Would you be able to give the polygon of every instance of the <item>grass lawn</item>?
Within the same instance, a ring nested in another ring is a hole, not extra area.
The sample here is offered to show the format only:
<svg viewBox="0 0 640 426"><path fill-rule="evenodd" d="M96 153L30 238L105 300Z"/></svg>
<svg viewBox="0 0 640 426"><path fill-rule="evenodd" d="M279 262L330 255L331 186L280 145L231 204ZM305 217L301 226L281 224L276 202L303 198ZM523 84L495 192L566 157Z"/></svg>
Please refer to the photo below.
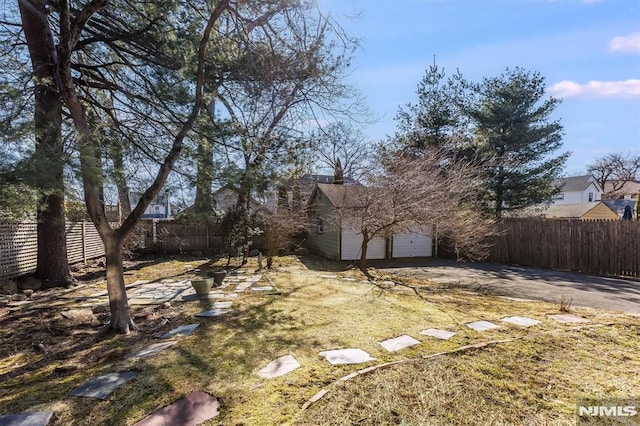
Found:
<svg viewBox="0 0 640 426"><path fill-rule="evenodd" d="M368 283L357 270L343 270L339 265L312 259L302 261L289 257L276 259L276 271L264 273L259 285L273 285L280 291L276 294L246 291L233 301L233 312L217 319L203 319L192 316L210 306L206 301L176 302L170 306L132 307L141 330L128 336L99 335L100 322L68 322L59 313L79 303L68 299L33 304L23 308L0 308L0 413L54 410L53 425L130 425L193 391L204 391L220 399L220 416L206 424L244 425L321 424L575 424L576 399L582 397L638 396L640 392L640 329L638 317L575 307L571 311L590 320L584 324L558 324L546 316L559 312L559 306L541 302L520 302L452 290L427 282L411 282L419 291L388 283L378 286ZM139 370L139 376L119 389L105 401L66 397L67 393L89 379L105 372ZM206 260L171 260L131 269L126 279L189 278L212 267ZM192 335L179 339L179 343L151 359L126 359L123 355L158 340L160 334L190 321L202 324ZM347 347L364 349L377 360L361 365L331 366L317 352ZM288 375L265 381L254 373L274 359L291 353L302 366ZM387 352L378 342L404 334L410 335L423 343L394 353ZM499 322L502 317L516 315L542 320L540 325L526 328ZM92 294L105 286L98 275L66 295ZM445 342L419 334L425 328L447 329L459 333ZM498 329L477 333L463 324L483 319L502 325ZM393 361L402 361L340 383L336 380L360 369ZM472 343L514 339L508 342L431 357ZM329 392L304 411L302 406L322 388ZM106 305L92 308L99 320L105 320ZM56 367L76 366L78 370L58 371ZM253 273L255 264L245 269Z"/></svg>

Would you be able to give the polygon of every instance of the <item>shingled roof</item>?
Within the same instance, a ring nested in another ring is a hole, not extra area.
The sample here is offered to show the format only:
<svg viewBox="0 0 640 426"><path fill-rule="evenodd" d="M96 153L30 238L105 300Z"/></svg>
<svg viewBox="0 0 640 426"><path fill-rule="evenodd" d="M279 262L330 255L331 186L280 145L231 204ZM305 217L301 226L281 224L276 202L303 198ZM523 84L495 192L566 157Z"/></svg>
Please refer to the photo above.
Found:
<svg viewBox="0 0 640 426"><path fill-rule="evenodd" d="M365 198L370 194L371 189L364 186L346 185L338 185L318 183L315 190L320 192L326 196L329 201L334 207L341 208L356 208L363 207Z"/></svg>
<svg viewBox="0 0 640 426"><path fill-rule="evenodd" d="M569 192L582 191L586 190L592 182L597 187L599 186L595 180L591 175L584 175L582 176L575 176L558 179L554 180L554 184L561 188L561 192Z"/></svg>

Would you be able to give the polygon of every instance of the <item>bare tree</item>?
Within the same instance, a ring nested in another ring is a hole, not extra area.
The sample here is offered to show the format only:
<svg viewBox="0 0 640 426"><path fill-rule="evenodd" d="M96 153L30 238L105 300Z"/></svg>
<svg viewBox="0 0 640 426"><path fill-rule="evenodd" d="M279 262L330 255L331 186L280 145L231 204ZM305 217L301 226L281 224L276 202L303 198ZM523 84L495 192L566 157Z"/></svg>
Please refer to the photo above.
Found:
<svg viewBox="0 0 640 426"><path fill-rule="evenodd" d="M338 122L327 127L318 129L312 137L313 138L318 167L334 170L339 159L344 175L359 181L363 181L369 170L373 151L362 133L357 127L351 126L343 122Z"/></svg>
<svg viewBox="0 0 640 426"><path fill-rule="evenodd" d="M620 153L612 153L597 159L593 163L589 164L587 170L596 180L605 192L605 186L610 183L611 189L604 195L609 197L622 188L626 182L640 180L640 155L635 155Z"/></svg>
<svg viewBox="0 0 640 426"><path fill-rule="evenodd" d="M305 231L307 227L307 218L304 210L298 209L294 209L280 205L276 211L266 211L262 213L261 221L263 222L265 232L266 252L266 265L269 270L272 267L273 259L281 250L285 250L291 247L294 242L294 237Z"/></svg>
<svg viewBox="0 0 640 426"><path fill-rule="evenodd" d="M428 228L450 242L459 257L481 258L487 254L486 237L493 233L493 220L483 214L475 196L481 184L479 166L462 160L454 160L439 149L428 149L419 155L395 154L385 153L384 174L368 178L372 185L365 187L344 187L345 202L337 210L339 216L337 222L360 233L363 237L359 267L366 272L367 249L370 241L375 237L389 237L397 233L414 232Z"/></svg>

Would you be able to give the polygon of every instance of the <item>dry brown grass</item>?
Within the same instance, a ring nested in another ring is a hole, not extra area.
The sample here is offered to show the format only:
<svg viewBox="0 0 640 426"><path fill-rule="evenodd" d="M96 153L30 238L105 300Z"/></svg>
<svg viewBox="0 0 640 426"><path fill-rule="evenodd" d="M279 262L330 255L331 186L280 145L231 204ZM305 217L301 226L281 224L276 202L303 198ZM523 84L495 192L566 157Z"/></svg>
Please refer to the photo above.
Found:
<svg viewBox="0 0 640 426"><path fill-rule="evenodd" d="M56 412L53 425L131 425L151 412L197 389L221 399L221 415L209 424L277 425L282 424L401 424L487 424L487 419L505 423L549 423L569 421L576 394L615 395L633 391L639 380L640 363L637 318L609 312L572 308L574 313L589 318L592 324L612 322L616 325L578 331L545 318L547 314L558 312L558 307L547 303L525 303L443 289L425 282L411 283L421 286L420 297L410 288L388 284L379 286L364 282L360 272L312 258L303 264L293 258L275 259L276 271L265 274L263 279L277 286L280 294L244 293L234 301L234 313L216 320L194 319L193 315L207 307L205 302L187 302L168 307L134 308L141 331L135 335L98 337L97 326L81 324L65 328L58 313L63 306L0 313L0 377L0 413L52 409ZM330 366L317 352L344 347L360 347L378 359L376 363L405 360L402 364L359 377L340 387L331 383L363 366ZM105 401L65 397L68 392L86 380L101 373L128 369L140 371L140 375ZM153 359L125 360L122 355L157 340L157 335L187 321L202 323L195 333ZM216 268L205 260L176 260L130 271L129 280L176 276L180 278L206 273L207 268ZM541 319L542 324L529 329L508 325L480 334L465 327L464 323L481 319L495 321L512 314ZM273 359L284 354L293 354L302 366L292 374L271 380L262 380L254 373ZM485 349L424 360L423 356L482 341L524 337L533 332L539 336ZM406 333L422 341L420 345L395 353L387 353L377 342ZM447 342L421 336L418 331L432 326L459 332ZM299 410L308 399L324 387L331 389L328 395L304 413ZM77 371L54 375L53 370L61 365L78 365ZM45 342L50 354L41 354L31 345L35 340ZM89 294L98 290L99 283L78 288L77 293ZM335 280L321 275L338 275ZM602 362L613 359L608 368ZM253 273L255 263L246 269Z"/></svg>

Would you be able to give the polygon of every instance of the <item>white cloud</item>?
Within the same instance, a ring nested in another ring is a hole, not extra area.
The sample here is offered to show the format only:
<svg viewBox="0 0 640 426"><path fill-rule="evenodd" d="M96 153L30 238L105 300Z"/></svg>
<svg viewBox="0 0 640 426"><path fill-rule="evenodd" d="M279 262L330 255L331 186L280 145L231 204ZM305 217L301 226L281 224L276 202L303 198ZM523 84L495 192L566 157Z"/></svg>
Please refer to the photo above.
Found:
<svg viewBox="0 0 640 426"><path fill-rule="evenodd" d="M609 43L609 50L614 52L633 53L640 53L640 33L635 33L625 36L618 36L613 38Z"/></svg>
<svg viewBox="0 0 640 426"><path fill-rule="evenodd" d="M561 81L549 87L547 92L556 97L565 98L627 98L640 97L640 79L631 79L623 81L591 81L586 84L581 84L567 80Z"/></svg>

